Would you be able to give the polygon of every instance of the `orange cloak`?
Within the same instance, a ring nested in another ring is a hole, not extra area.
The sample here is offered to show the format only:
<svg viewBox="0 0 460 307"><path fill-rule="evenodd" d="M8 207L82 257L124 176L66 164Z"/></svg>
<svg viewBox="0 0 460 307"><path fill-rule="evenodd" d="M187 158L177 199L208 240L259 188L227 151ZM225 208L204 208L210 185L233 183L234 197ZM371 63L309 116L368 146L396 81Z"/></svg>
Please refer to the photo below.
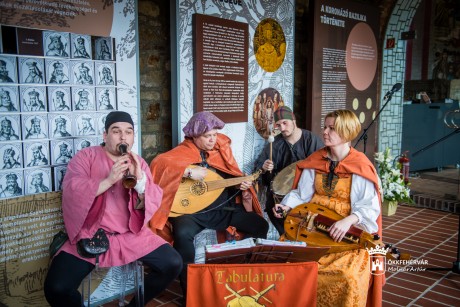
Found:
<svg viewBox="0 0 460 307"><path fill-rule="evenodd" d="M372 182L373 183L381 204L381 195L379 191L378 175L374 167L367 157L362 153L352 148L351 149L349 155L337 165L334 171L339 177L345 175L352 174L356 174ZM327 158L327 148L322 148L303 160L297 163L293 186L293 189L297 188L303 169L313 169L317 172L322 173L329 173L329 164ZM382 288L385 282L385 275L371 275L371 277L367 299L367 306L382 306ZM378 227L379 227L378 233L382 239L382 216L380 214L377 220Z"/></svg>
<svg viewBox="0 0 460 307"><path fill-rule="evenodd" d="M168 152L158 155L151 163L150 167L152 174L154 183L159 185L163 190L163 198L160 207L156 212L150 221L150 228L155 232L163 229L167 221L174 198L185 170L190 164L196 164L201 162L200 150L197 148L191 139L185 139L182 143ZM230 138L223 134L218 133L217 142L213 149L207 152L209 155L206 162L213 168L234 176L243 176L242 172L239 168L234 157L230 146L231 142ZM252 186L249 190L252 197L252 210L262 216L262 210L254 189Z"/></svg>

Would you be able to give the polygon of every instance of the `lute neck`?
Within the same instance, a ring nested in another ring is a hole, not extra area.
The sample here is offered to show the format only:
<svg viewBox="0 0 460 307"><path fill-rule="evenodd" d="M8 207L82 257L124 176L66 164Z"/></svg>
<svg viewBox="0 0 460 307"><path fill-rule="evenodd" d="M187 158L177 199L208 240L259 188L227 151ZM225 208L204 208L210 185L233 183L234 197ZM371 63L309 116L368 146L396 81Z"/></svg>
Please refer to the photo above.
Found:
<svg viewBox="0 0 460 307"><path fill-rule="evenodd" d="M250 175L249 176L232 178L217 180L205 182L208 188L208 191L224 188L237 185L247 180L254 180L259 176L256 176L257 172L256 174Z"/></svg>

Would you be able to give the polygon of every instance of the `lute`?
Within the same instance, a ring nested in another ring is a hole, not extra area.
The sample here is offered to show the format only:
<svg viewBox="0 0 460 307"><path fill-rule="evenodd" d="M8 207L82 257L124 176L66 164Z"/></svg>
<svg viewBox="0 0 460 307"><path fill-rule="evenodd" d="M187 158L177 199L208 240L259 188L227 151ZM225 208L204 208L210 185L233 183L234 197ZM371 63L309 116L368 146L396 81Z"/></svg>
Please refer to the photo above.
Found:
<svg viewBox="0 0 460 307"><path fill-rule="evenodd" d="M192 214L204 209L214 202L216 200L226 187L234 186L246 181L250 180L254 181L258 178L262 171L260 170L253 174L248 176L223 179L220 175L215 172L208 170L207 174L203 181L199 181L187 178L182 178L177 191L175 195L169 216L172 217L176 217L185 214ZM191 165L187 168L194 168L198 165Z"/></svg>
<svg viewBox="0 0 460 307"><path fill-rule="evenodd" d="M341 242L335 242L329 235L329 228L337 221L343 219L343 216L323 206L311 203L304 203L292 209L287 216L284 223L285 233L286 239L294 241L304 241L310 246L327 246L330 248L328 253L333 253L357 249L374 249L378 246L380 248L386 248L378 234L371 234L359 228L352 226L344 237ZM410 254L405 254L395 255L392 250L388 249L386 257L393 260L400 259L410 259Z"/></svg>

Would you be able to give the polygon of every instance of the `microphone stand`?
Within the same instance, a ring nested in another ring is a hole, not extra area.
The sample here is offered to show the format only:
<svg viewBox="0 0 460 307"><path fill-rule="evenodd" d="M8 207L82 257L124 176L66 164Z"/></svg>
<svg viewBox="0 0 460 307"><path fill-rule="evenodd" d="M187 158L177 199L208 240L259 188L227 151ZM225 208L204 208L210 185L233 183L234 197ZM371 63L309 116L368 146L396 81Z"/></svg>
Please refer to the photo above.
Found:
<svg viewBox="0 0 460 307"><path fill-rule="evenodd" d="M454 135L455 134L460 132L460 128L455 128L457 129L430 144L419 150L413 153L412 156L413 157L428 149L450 137Z"/></svg>
<svg viewBox="0 0 460 307"><path fill-rule="evenodd" d="M451 268L445 267L432 267L426 268L426 270L431 271L451 271L455 273L460 274L460 214L459 216L458 227L458 231L457 252L457 256L456 261L453 262ZM412 158L413 157L426 150L432 147L450 137L459 132L460 132L460 128L457 126L453 126L456 127L454 131L443 137L428 145L412 154ZM460 168L458 171L458 180L460 183ZM449 124L448 127L450 127Z"/></svg>
<svg viewBox="0 0 460 307"><path fill-rule="evenodd" d="M383 98L386 98L386 101L382 107L379 111L376 116L365 129L364 129L362 134L355 144L354 147L355 149L360 142L362 140L364 141L363 148L363 153L366 153L367 137L368 139L367 133L368 131L377 119L379 118L380 114L389 102L391 99L393 94L392 92L388 92L386 96Z"/></svg>

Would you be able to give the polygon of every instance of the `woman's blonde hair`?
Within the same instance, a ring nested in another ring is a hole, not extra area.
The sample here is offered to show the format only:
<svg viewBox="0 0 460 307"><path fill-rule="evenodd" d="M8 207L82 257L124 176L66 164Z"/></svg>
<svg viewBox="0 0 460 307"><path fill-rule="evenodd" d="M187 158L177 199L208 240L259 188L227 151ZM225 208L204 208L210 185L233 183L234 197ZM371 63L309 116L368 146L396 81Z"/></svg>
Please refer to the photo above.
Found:
<svg viewBox="0 0 460 307"><path fill-rule="evenodd" d="M329 117L335 118L334 128L337 133L344 141L348 142L353 140L358 135L361 130L361 125L357 116L351 111L344 109L340 110L329 112L331 113L326 114L325 119Z"/></svg>

